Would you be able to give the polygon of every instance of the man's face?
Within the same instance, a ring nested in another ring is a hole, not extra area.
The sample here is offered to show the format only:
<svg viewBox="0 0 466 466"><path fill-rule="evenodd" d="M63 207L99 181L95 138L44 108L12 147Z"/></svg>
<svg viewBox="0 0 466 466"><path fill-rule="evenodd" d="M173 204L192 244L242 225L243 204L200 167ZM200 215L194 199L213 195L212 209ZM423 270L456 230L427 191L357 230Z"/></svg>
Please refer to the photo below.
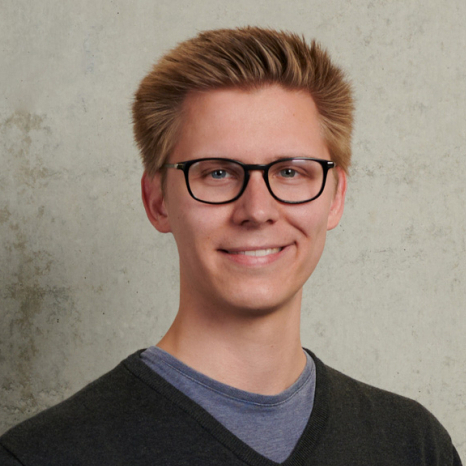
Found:
<svg viewBox="0 0 466 466"><path fill-rule="evenodd" d="M252 171L247 188L239 199L229 204L217 205L202 204L188 194L183 173L179 170L168 170L164 195L162 195L159 174L152 180L143 177L144 200L149 219L160 232L173 232L180 255L181 301L223 312L270 312L294 302L299 304L303 285L315 268L322 254L327 230L336 227L342 214L346 182L343 172L338 168L329 174L324 192L315 200L304 204L292 205L279 202L270 195L260 171ZM258 90L248 91L230 89L191 94L186 100L181 136L168 162L173 163L208 157L230 158L248 164L266 164L283 157L309 157L331 160L322 136L316 106L308 93L286 90L278 86L270 86Z"/></svg>

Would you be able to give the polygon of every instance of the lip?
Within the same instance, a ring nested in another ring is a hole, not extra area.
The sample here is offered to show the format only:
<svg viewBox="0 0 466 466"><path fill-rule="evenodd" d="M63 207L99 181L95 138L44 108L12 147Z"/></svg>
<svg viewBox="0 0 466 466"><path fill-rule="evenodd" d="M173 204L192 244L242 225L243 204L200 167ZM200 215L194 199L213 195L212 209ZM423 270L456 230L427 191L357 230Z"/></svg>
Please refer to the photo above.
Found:
<svg viewBox="0 0 466 466"><path fill-rule="evenodd" d="M233 262L238 264L251 266L266 265L274 262L284 255L289 248L289 246L268 246L247 247L243 247L223 249L218 249L222 254Z"/></svg>

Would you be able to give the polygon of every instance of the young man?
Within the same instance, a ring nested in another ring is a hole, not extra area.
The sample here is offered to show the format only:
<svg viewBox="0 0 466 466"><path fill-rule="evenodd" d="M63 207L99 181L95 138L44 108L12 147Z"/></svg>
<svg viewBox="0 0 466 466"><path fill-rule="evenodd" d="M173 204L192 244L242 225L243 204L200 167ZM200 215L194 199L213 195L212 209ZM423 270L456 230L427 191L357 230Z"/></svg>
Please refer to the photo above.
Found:
<svg viewBox="0 0 466 466"><path fill-rule="evenodd" d="M135 133L146 166L142 182L143 201L149 220L159 232L174 234L180 257L180 304L176 320L157 346L131 356L112 371L68 400L9 431L0 441L0 463L10 465L103 464L160 465L361 465L461 465L448 434L431 414L414 402L355 381L326 366L300 344L300 318L302 289L321 257L327 231L337 226L343 211L349 162L353 107L350 87L339 69L315 43L308 45L295 35L255 28L209 31L180 45L162 59L140 85L134 106Z"/></svg>

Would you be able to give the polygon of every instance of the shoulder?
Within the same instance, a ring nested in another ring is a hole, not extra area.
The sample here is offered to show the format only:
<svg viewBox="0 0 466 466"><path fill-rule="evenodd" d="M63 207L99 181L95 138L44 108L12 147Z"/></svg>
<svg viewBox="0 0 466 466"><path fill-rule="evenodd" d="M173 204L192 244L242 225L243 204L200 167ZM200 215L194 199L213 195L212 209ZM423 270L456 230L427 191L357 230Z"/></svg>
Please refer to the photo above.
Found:
<svg viewBox="0 0 466 466"><path fill-rule="evenodd" d="M98 412L100 416L108 411L117 411L125 402L125 398L129 396L134 389L137 382L125 368L125 360L112 370L87 385L72 396L52 407L45 410L20 424L9 431L5 435L1 437L2 441L10 436L19 432L28 431L36 429L40 430L46 426L49 428L56 424L60 429L63 423L69 423L70 419L75 424L85 420L88 421Z"/></svg>
<svg viewBox="0 0 466 466"><path fill-rule="evenodd" d="M415 400L378 388L357 380L325 365L328 386L332 396L332 403L340 408L350 416L368 416L376 423L388 422L402 425L406 429L422 429L431 424L443 429L438 421L428 410Z"/></svg>
<svg viewBox="0 0 466 466"><path fill-rule="evenodd" d="M320 403L326 406L327 413L325 430L327 438L339 438L342 443L354 445L370 457L378 452L388 456L393 455L393 459L398 465L405 464L448 465L455 464L456 453L448 433L432 413L416 401L361 382L327 366L313 356L316 363L317 380L316 385L316 405ZM407 463L400 462L402 457Z"/></svg>
<svg viewBox="0 0 466 466"><path fill-rule="evenodd" d="M157 383L151 384L151 373L139 359L139 354L137 353L128 358L111 371L88 385L71 397L27 420L6 432L0 439L0 458L8 452L22 462L10 464L66 464L72 458L84 458L82 464L100 464L96 452L103 455L112 454L125 456L119 449L132 450L127 448L130 439L142 433L140 427L145 424L145 419L156 418L161 421L172 419L174 413L173 405L155 389ZM87 462L85 451L93 452L94 457ZM146 374L149 381L144 380Z"/></svg>

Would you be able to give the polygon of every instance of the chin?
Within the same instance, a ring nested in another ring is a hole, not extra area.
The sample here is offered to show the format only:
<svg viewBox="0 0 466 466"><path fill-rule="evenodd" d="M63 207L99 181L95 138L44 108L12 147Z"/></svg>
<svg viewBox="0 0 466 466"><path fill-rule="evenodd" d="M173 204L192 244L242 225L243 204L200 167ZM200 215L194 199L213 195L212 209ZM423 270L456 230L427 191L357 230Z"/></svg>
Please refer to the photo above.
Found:
<svg viewBox="0 0 466 466"><path fill-rule="evenodd" d="M256 288L252 294L250 288L247 293L242 293L238 290L222 305L222 309L229 308L236 314L253 317L258 316L264 316L278 312L283 309L290 308L296 300L300 301L300 293L296 292L291 295L277 295L271 292L270 288L262 290Z"/></svg>

